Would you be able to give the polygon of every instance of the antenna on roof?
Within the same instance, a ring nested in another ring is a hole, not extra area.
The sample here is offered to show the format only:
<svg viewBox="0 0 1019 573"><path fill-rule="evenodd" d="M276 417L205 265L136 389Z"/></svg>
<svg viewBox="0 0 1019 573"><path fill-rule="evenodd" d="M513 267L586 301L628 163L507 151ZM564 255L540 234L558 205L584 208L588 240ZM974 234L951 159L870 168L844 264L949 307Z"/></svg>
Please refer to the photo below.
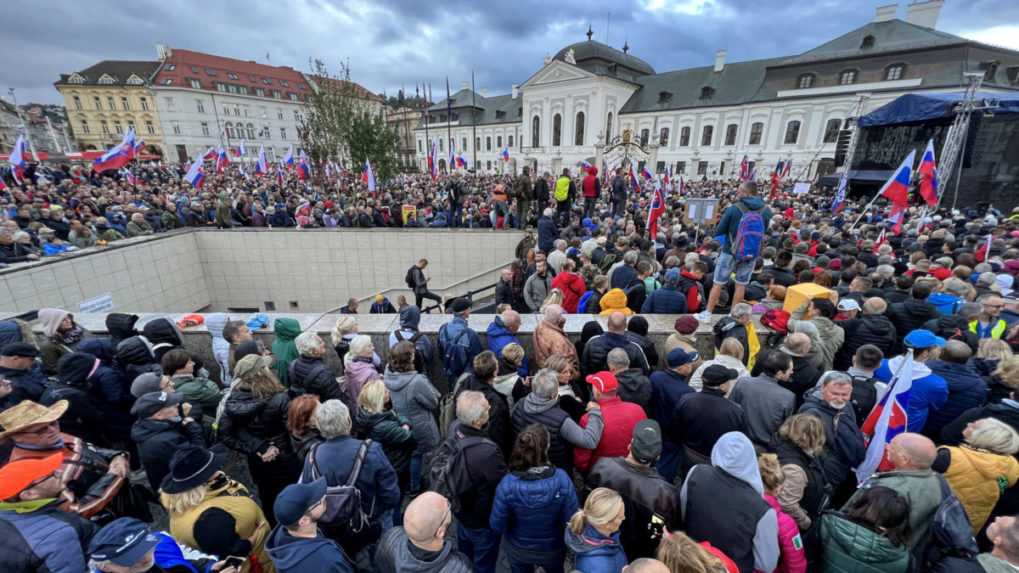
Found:
<svg viewBox="0 0 1019 573"><path fill-rule="evenodd" d="M592 26L591 25L589 21L589 28L586 34L588 41L591 41L593 34Z"/></svg>
<svg viewBox="0 0 1019 573"><path fill-rule="evenodd" d="M607 11L606 28L605 43L609 45L609 35L611 16L611 11L609 11L608 13Z"/></svg>
<svg viewBox="0 0 1019 573"><path fill-rule="evenodd" d="M627 54L630 48L627 40L624 40L624 45L622 49L623 53L626 54Z"/></svg>

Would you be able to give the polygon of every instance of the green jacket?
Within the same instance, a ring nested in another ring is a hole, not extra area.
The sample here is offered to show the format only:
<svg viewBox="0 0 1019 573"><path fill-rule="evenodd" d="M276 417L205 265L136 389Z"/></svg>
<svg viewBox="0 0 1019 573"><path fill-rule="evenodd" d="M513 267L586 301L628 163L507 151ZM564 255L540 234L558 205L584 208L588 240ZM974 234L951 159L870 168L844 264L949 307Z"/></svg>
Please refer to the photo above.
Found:
<svg viewBox="0 0 1019 573"><path fill-rule="evenodd" d="M910 508L909 522L911 533L909 546L911 550L924 544L930 533L930 527L935 513L941 502L941 490L937 475L933 470L920 470L890 471L873 475L861 486L846 505L847 506L867 488L877 486L887 487L906 497Z"/></svg>
<svg viewBox="0 0 1019 573"><path fill-rule="evenodd" d="M909 569L910 555L907 547L894 545L885 537L848 519L838 512L827 512L822 516L820 533L823 547L822 565L824 573L906 573Z"/></svg>
<svg viewBox="0 0 1019 573"><path fill-rule="evenodd" d="M221 390L217 384L206 378L201 378L190 375L177 375L172 377L175 391L183 395L185 401L201 407L203 416L211 418L215 417L217 409L223 395Z"/></svg>

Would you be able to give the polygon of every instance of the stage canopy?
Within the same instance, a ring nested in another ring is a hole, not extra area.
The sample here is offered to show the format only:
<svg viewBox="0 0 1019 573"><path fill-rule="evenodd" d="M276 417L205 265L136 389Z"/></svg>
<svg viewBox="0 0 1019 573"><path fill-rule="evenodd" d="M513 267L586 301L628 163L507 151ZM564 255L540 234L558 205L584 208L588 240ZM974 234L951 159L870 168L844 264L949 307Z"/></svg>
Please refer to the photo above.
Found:
<svg viewBox="0 0 1019 573"><path fill-rule="evenodd" d="M904 95L860 118L858 123L862 127L870 127L927 121L952 116L956 105L965 97L965 92L951 92L947 93L921 93ZM982 92L978 93L977 102L997 103L997 108L989 111L995 114L1010 113L1019 113L1019 93Z"/></svg>

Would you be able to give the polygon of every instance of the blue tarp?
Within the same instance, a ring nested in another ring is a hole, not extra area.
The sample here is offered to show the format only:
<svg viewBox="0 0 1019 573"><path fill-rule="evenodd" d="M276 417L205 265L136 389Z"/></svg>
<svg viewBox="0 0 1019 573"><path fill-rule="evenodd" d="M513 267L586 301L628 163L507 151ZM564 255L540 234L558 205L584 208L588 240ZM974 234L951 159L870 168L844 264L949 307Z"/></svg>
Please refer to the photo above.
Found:
<svg viewBox="0 0 1019 573"><path fill-rule="evenodd" d="M964 92L950 92L948 93L921 93L904 95L860 118L858 123L862 127L867 127L900 124L924 121L952 116L956 105L965 97ZM992 100L998 103L992 113L1019 113L1019 93L978 92L978 100Z"/></svg>

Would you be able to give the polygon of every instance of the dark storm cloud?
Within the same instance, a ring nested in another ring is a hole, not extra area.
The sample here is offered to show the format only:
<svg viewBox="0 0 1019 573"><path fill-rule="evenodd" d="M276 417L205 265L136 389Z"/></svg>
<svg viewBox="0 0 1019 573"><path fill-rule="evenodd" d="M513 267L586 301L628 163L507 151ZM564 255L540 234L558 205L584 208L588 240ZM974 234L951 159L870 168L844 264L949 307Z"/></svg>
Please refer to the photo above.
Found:
<svg viewBox="0 0 1019 573"><path fill-rule="evenodd" d="M582 39L590 24L597 39L619 48L627 41L632 53L648 61L658 71L710 64L716 49L726 49L730 61L790 55L811 49L873 19L874 7L892 0L792 2L788 0L522 0L508 1L447 0L439 3L416 0L297 0L289 2L212 2L180 0L174 2L94 0L84 9L76 3L43 0L17 13L17 25L4 27L5 49L0 50L0 88L16 87L19 101L61 101L52 84L60 74L81 69L103 59L155 59L155 43L264 62L268 52L271 63L307 70L312 57L327 62L332 69L349 58L354 79L375 91L393 94L402 86L412 93L417 82L431 82L434 98L444 96L446 75L454 91L476 71L477 85L502 94L540 69L544 57ZM1019 35L1019 3L1012 0L948 0L940 16L939 30L973 34L1004 25L1013 25ZM905 0L898 15L905 15Z"/></svg>

